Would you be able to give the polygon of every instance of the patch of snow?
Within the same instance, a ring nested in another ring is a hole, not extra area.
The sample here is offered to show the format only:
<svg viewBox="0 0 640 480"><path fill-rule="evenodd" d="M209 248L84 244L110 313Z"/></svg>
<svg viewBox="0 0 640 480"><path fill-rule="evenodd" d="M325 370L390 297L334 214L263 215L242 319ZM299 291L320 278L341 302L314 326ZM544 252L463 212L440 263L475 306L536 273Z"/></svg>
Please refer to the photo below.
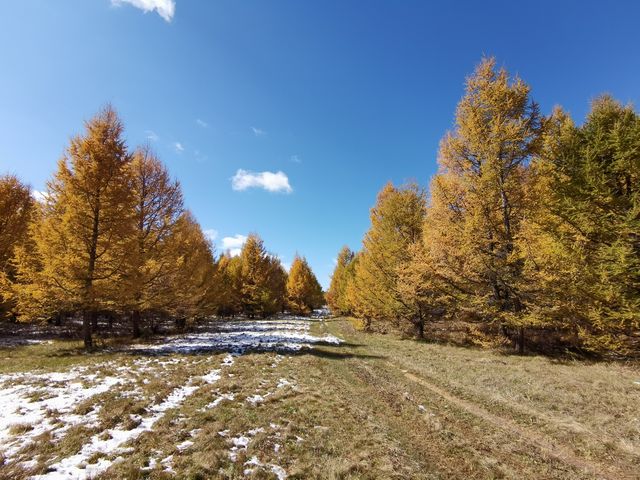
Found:
<svg viewBox="0 0 640 480"><path fill-rule="evenodd" d="M20 374L0 375L0 411L4 413L0 418L0 448L5 458L5 462L9 462L20 450L33 441L33 438L46 432L52 432L53 436L58 436L72 426L80 423L93 424L97 419L97 411L81 416L72 413L78 404L97 395L108 391L114 386L125 383L125 379L110 377L99 378L95 375L85 375L85 367L78 367L66 372L54 372L39 374L30 373ZM30 429L15 436L11 434L12 427L23 425ZM62 425L55 425L49 417L49 412L54 412Z"/></svg>
<svg viewBox="0 0 640 480"><path fill-rule="evenodd" d="M294 384L286 379L284 378L280 378L278 384L277 383L277 388L280 389L289 386L294 386Z"/></svg>
<svg viewBox="0 0 640 480"><path fill-rule="evenodd" d="M181 335L169 338L162 343L130 346L131 350L145 351L159 354L174 353L191 353L207 351L226 351L236 354L242 354L247 351L277 351L292 352L310 348L314 345L324 343L339 344L343 341L332 335L316 336L309 333L313 320L294 317L286 317L282 320L226 321L219 321L202 327L210 330L198 333ZM229 355L225 358L225 362L229 365L233 363L233 357Z"/></svg>
<svg viewBox="0 0 640 480"><path fill-rule="evenodd" d="M200 388L192 383L194 379L190 379L186 384L173 390L164 401L149 408L152 414L142 418L138 426L130 430L124 430L119 428L109 429L105 439L105 431L91 437L88 442L84 444L79 452L74 455L64 458L49 466L49 473L33 477L33 479L52 480L61 478L70 478L81 480L97 475L107 470L114 462L101 457L97 464L88 465L84 468L80 468L89 458L98 453L109 455L122 452L122 446L126 443L137 438L143 433L151 430L154 424L163 417L166 411L180 406L187 398Z"/></svg>
<svg viewBox="0 0 640 480"><path fill-rule="evenodd" d="M164 465L164 471L171 474L175 474L175 472L173 469L173 455L169 455L169 456L165 458L160 461L161 464Z"/></svg>
<svg viewBox="0 0 640 480"><path fill-rule="evenodd" d="M256 456L253 456L252 458L244 463L244 466L253 466L260 467L263 465ZM245 476L247 476L251 474L256 470L251 468L245 468L243 472Z"/></svg>
<svg viewBox="0 0 640 480"><path fill-rule="evenodd" d="M253 466L257 468L246 468L243 472L245 476L252 474L256 469L260 467L267 467L276 475L279 480L283 480L287 478L287 474L285 470L281 467L277 465L273 464L265 464L260 461L257 456L253 456L252 458L244 463L244 466Z"/></svg>
<svg viewBox="0 0 640 480"><path fill-rule="evenodd" d="M264 396L257 394L254 395L250 397L247 397L246 402L250 403L255 406L256 405L265 401L265 397L269 395L268 394Z"/></svg>
<svg viewBox="0 0 640 480"><path fill-rule="evenodd" d="M218 406L221 402L226 400L231 401L235 400L235 395L232 393L226 393L228 394L223 394L221 395L212 402L205 406L202 410L202 411L214 408Z"/></svg>
<svg viewBox="0 0 640 480"><path fill-rule="evenodd" d="M246 451L250 440L249 438L244 436L245 435L241 435L231 439L232 446L229 452L229 457L234 463L237 459L238 451Z"/></svg>
<svg viewBox="0 0 640 480"><path fill-rule="evenodd" d="M203 376L202 379L203 380L207 383L212 384L216 382L221 378L220 371L221 370L215 370Z"/></svg>
<svg viewBox="0 0 640 480"><path fill-rule="evenodd" d="M185 440L185 441L175 446L179 451L183 451L187 449L193 445L194 443L194 442L189 440Z"/></svg>
<svg viewBox="0 0 640 480"><path fill-rule="evenodd" d="M287 478L287 474L285 470L281 467L277 465L272 464L268 464L271 469L272 473L273 473L277 476L278 480L283 480Z"/></svg>
<svg viewBox="0 0 640 480"><path fill-rule="evenodd" d="M157 459L154 457L150 457L148 462L148 466L144 467L141 468L142 471L149 471L154 469L157 465Z"/></svg>

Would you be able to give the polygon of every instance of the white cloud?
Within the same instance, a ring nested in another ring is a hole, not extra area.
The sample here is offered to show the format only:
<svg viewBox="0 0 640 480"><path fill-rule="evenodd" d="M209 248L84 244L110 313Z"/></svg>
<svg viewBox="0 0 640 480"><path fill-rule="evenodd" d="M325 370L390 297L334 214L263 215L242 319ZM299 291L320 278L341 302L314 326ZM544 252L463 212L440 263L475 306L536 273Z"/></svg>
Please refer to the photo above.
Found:
<svg viewBox="0 0 640 480"><path fill-rule="evenodd" d="M40 203L45 203L49 196L48 192L44 191L37 190L33 189L35 190L31 190L31 194L36 201Z"/></svg>
<svg viewBox="0 0 640 480"><path fill-rule="evenodd" d="M232 178L232 189L238 191L243 191L249 188L262 188L271 192L278 192L291 193L292 191L287 175L283 171L273 172L266 171L264 172L252 172L242 169L238 169L236 173Z"/></svg>
<svg viewBox="0 0 640 480"><path fill-rule="evenodd" d="M226 252L227 250L231 256L236 256L240 255L242 247L247 240L247 236L239 234L237 234L231 237L224 237L221 242L222 250Z"/></svg>
<svg viewBox="0 0 640 480"><path fill-rule="evenodd" d="M174 147L176 151L176 152L180 153L184 152L184 147L180 142L176 142L174 143Z"/></svg>
<svg viewBox="0 0 640 480"><path fill-rule="evenodd" d="M294 163L298 163L298 164L302 163L302 161L298 155L293 155L290 157L290 161Z"/></svg>
<svg viewBox="0 0 640 480"><path fill-rule="evenodd" d="M255 127L251 127L251 128L253 132L256 137L266 136L267 134L267 132L259 128Z"/></svg>
<svg viewBox="0 0 640 480"><path fill-rule="evenodd" d="M170 23L175 13L175 0L111 0L111 4L114 6L119 7L126 3L144 11L145 13L155 11L166 21Z"/></svg>
<svg viewBox="0 0 640 480"><path fill-rule="evenodd" d="M208 123L200 119L196 119L196 123L203 128L207 128L208 127Z"/></svg>
<svg viewBox="0 0 640 480"><path fill-rule="evenodd" d="M209 241L213 243L215 239L216 239L218 235L218 231L214 229L207 229L203 231L203 232L205 236Z"/></svg>
<svg viewBox="0 0 640 480"><path fill-rule="evenodd" d="M147 136L146 138L151 141L155 142L159 140L159 136L153 131L152 130L148 130L145 132Z"/></svg>

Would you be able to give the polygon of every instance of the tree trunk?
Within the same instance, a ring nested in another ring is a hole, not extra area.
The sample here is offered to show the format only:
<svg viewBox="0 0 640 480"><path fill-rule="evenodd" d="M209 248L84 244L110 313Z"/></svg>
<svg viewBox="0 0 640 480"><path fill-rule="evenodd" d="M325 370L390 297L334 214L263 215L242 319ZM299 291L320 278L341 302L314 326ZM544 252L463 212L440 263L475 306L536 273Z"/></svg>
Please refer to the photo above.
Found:
<svg viewBox="0 0 640 480"><path fill-rule="evenodd" d="M520 355L524 354L525 344L525 327L521 326L518 330L518 334L516 343L518 352Z"/></svg>
<svg viewBox="0 0 640 480"><path fill-rule="evenodd" d="M424 321L421 317L414 322L414 324L417 338L421 340L425 339L424 338Z"/></svg>
<svg viewBox="0 0 640 480"><path fill-rule="evenodd" d="M141 316L140 311L136 309L132 313L132 330L133 338L139 338L141 335L140 322Z"/></svg>
<svg viewBox="0 0 640 480"><path fill-rule="evenodd" d="M88 311L84 311L83 314L83 325L82 323L83 331L84 345L86 349L92 348L93 344L92 339L92 335L91 322L92 312Z"/></svg>
<svg viewBox="0 0 640 480"><path fill-rule="evenodd" d="M98 329L98 313L94 311L94 312L91 313L91 326L94 333L96 333Z"/></svg>

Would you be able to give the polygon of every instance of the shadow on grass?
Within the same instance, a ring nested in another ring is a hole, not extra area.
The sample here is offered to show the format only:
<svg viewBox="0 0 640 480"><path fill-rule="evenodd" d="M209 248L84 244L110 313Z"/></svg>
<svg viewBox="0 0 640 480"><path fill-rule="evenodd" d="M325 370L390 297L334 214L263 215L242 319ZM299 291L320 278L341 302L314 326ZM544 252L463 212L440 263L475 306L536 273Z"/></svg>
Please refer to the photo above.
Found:
<svg viewBox="0 0 640 480"><path fill-rule="evenodd" d="M32 356L32 360L43 363L58 359L68 361L84 358L98 358L103 355L155 357L174 355L191 356L196 355L201 356L224 353L236 355L268 353L297 356L307 355L334 360L340 360L356 358L365 359L378 359L387 357L357 352L360 347L366 347L364 343L345 342L329 334L312 334L308 326L328 321L336 322L340 319L308 320L290 318L261 320L215 320L203 322L190 331L158 337L148 337L135 339L121 336L103 336L99 334L94 337L94 347L85 350L78 339L60 339L50 345L44 344L34 345L23 348L11 348L11 355L15 360Z"/></svg>
<svg viewBox="0 0 640 480"><path fill-rule="evenodd" d="M308 349L302 351L290 353L294 356L301 355L308 355L332 360L359 359L386 359L389 357L378 355L364 354L349 352L342 352L330 351L322 349Z"/></svg>

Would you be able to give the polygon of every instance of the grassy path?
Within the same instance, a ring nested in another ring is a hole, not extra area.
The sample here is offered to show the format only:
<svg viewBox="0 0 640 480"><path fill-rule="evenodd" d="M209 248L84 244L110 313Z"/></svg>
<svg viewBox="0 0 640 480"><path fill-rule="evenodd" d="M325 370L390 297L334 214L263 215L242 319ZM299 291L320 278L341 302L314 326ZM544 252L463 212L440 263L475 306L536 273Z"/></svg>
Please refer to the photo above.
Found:
<svg viewBox="0 0 640 480"><path fill-rule="evenodd" d="M356 401L376 402L376 419L381 428L396 431L395 441L411 445L406 451L420 468L412 471L411 476L418 478L426 472L438 478L637 478L640 469L640 387L636 382L640 376L637 365L601 364L592 365L579 362L560 363L541 357L504 356L499 353L398 340L388 336L366 335L355 331L344 321L328 323L329 331L342 333L350 345L341 349L346 359L338 365L340 376L350 378L348 395Z"/></svg>
<svg viewBox="0 0 640 480"><path fill-rule="evenodd" d="M495 352L430 344L360 333L344 319L313 323L312 332L315 336L335 335L345 340L341 345L319 344L298 353L257 352L231 357L225 353L172 353L159 357L113 351L95 356L80 355L70 344L31 346L4 352L3 371L10 372L77 369L90 381L92 377L119 379L109 390L87 399L70 412L51 414L51 426L60 418L81 418L61 434L43 434L23 450L21 461L0 465L0 478L28 478L60 464L75 467L74 455L89 443L101 445L122 434L126 440L108 455L97 453L85 461L87 472L104 462L108 469L97 469L97 478L179 478L422 479L455 478L636 479L640 470L640 372L637 365L572 362L561 363L541 357L506 356ZM176 392L185 394L170 403Z"/></svg>

